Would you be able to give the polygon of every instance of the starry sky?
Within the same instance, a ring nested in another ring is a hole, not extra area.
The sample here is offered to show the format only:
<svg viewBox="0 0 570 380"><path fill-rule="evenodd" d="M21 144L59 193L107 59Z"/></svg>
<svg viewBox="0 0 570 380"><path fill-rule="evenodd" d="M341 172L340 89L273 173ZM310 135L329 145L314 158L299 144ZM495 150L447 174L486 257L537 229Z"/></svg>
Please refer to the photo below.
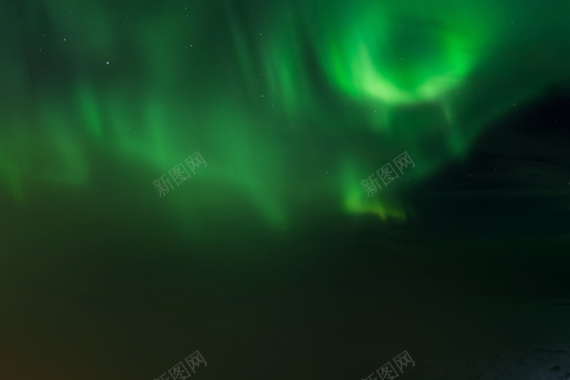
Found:
<svg viewBox="0 0 570 380"><path fill-rule="evenodd" d="M185 195L174 194L163 206L192 209L196 203L233 212L228 191L240 194L269 226L286 227L296 216L291 202L354 215L373 213L385 222L406 222L415 211L403 194L421 186L451 165L468 159L483 133L545 94L553 86L568 87L570 76L567 69L569 35L564 25L566 5L560 1L547 6L531 2L522 7L513 2L437 2L428 6L419 1L400 6L367 1L334 3L275 1L252 5L218 2L189 2L164 6L143 2L136 7L96 1L74 6L67 1L29 2L13 4L2 23L3 33L19 37L6 40L2 92L4 97L1 164L3 189L15 201L25 205L39 185L97 189L96 154L103 152L117 161L135 165L116 179L116 186L124 189L132 183L131 196L145 201L157 196L134 184L128 173L146 173L154 180L196 151L213 163L201 173L198 186L184 186ZM360 182L405 150L417 164L404 185L403 180L374 197L367 197ZM536 182L528 175L518 181ZM508 168L499 169L506 180Z"/></svg>
<svg viewBox="0 0 570 380"><path fill-rule="evenodd" d="M407 274L411 283L442 289L460 288L477 294L570 295L563 273L568 264L570 193L570 45L569 6L565 1L442 1L304 0L231 1L177 0L172 2L89 0L21 0L4 3L0 12L0 204L3 211L0 250L1 298L9 311L0 320L26 331L26 339L11 334L9 378L35 379L37 366L20 373L16 368L28 360L27 342L41 351L45 341L57 337L61 356L48 358L51 377L73 378L71 369L60 364L75 343L97 356L112 340L120 353L101 367L123 378L151 378L198 347L219 347L225 339L238 348L241 337L212 338L223 323L217 312L224 308L208 298L224 299L241 285L251 298L270 297L271 289L292 285L302 295L304 286L362 278L387 261ZM171 338L158 325L146 340L127 328L129 319L139 314L141 331L152 318L183 326L181 311L156 312L168 300L175 302L199 278L204 290L195 293L208 312L189 311L207 327L187 332L194 340L186 353L174 348L166 354L146 346L146 362L165 356L136 376L119 371L119 358L136 358L110 334L89 349L73 340L78 336L96 337L100 330L129 332L139 347ZM414 162L375 194L369 194L361 182L405 151ZM207 164L196 168L189 179L161 194L154 182L198 151ZM379 286L362 279L346 286L370 293ZM240 311L261 317L242 303ZM146 315L145 302L158 306ZM77 369L90 361L76 357ZM101 378L96 371L84 379ZM539 286L525 284L532 277ZM113 310L114 318L101 310Z"/></svg>

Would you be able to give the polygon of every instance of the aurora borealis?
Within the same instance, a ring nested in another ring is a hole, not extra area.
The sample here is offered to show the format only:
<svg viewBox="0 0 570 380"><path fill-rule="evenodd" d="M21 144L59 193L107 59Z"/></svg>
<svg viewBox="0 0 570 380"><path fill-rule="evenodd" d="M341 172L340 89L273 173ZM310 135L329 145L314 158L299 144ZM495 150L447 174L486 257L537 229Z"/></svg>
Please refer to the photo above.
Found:
<svg viewBox="0 0 570 380"><path fill-rule="evenodd" d="M408 1L405 7L366 1L351 4L341 1L326 6L315 2L271 2L249 6L230 3L197 2L163 6L143 3L133 8L114 3L88 2L79 6L66 1L32 2L12 6L15 16L3 21L4 35L18 35L26 39L7 41L10 54L5 55L4 83L2 181L13 197L24 203L33 189L30 180L70 185L93 186L93 163L88 151L105 149L118 160L129 159L140 169L156 176L190 149L207 151L216 164L204 180L207 187L220 186L242 192L270 222L289 219L286 203L299 188L317 198L320 191L335 197L337 208L350 213L376 212L383 218L405 219L410 211L396 199L365 200L358 183L373 163L368 150L345 142L352 136L365 137L380 161L408 149L420 164L414 174L415 186L453 161L465 157L481 132L494 120L542 94L549 85L568 83L568 34L564 26L564 5L528 4L518 11L514 4L442 2L428 6L421 2ZM335 156L324 165L322 146L315 138L326 139ZM529 26L540 13L548 17L548 24ZM146 189L133 189L133 196L147 198ZM307 185L301 178L306 175L318 184ZM315 162L319 169L302 165L307 161ZM203 201L217 203L215 194ZM547 53L537 58L536 48Z"/></svg>
<svg viewBox="0 0 570 380"><path fill-rule="evenodd" d="M198 317L207 328L187 334L201 337L186 350L202 349L214 369L229 353L212 353L215 332L223 318L213 310L224 309L213 298L242 304L228 295L245 284L272 300L271 290L297 282L334 288L347 276L362 286L358 293L391 286L358 282L387 261L420 288L433 289L447 282L422 271L429 267L445 278L512 290L526 275L514 268L554 268L539 282L562 298L570 295L566 284L551 273L562 273L568 262L570 194L570 116L570 5L563 1L437 1L315 0L131 2L127 1L11 0L0 6L0 100L0 196L6 233L0 251L0 279L10 311L0 322L33 321L34 300L64 300L55 314L39 314L50 337L62 332L49 319L78 298L83 285L99 308L82 305L79 320L122 331L111 317L99 315L105 307L136 319L133 309L144 314L143 299L122 308L114 293L153 294L149 283L158 284L154 306L185 297L187 272L200 279L205 290L195 293L208 312ZM151 183L198 150L209 165L166 197L160 197ZM416 165L373 197L368 197L360 181L406 150ZM253 294L241 309L263 325L259 304ZM185 355L183 347L152 366L159 369ZM183 326L182 317L151 312L154 318ZM25 360L24 348L9 355L15 368ZM471 275L471 267L491 271L489 283L484 274ZM26 283L31 278L45 293L36 294ZM405 348L389 346L380 358ZM149 341L167 339L156 329ZM309 310L312 304L303 298L298 309ZM498 261L495 270L477 260ZM54 279L53 289L36 278ZM126 269L134 259L142 270ZM362 372L381 359L370 358ZM310 379L309 372L287 375ZM123 274L139 285L125 285ZM147 362L158 355L147 348ZM140 370L147 379L161 375ZM241 368L243 378L258 378ZM32 369L20 379L36 378ZM68 372L53 370L48 379ZM134 361L125 347L116 349ZM27 259L36 270L25 272ZM199 379L219 378L202 372ZM233 349L241 338L231 336ZM346 371L356 379L364 373ZM21 341L13 335L5 341ZM422 349L417 354L420 369Z"/></svg>

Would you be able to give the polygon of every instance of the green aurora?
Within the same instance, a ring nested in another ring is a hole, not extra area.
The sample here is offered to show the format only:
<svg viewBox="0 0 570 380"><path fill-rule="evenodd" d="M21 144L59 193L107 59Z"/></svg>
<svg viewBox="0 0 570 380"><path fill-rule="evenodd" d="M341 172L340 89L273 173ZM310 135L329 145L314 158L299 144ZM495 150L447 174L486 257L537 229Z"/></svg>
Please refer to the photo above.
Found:
<svg viewBox="0 0 570 380"><path fill-rule="evenodd" d="M199 215L188 210L220 208L227 214L239 212L230 194L247 198L269 225L279 228L288 224L295 209L334 210L351 214L374 213L386 222L403 223L414 211L405 199L405 193L469 154L472 146L493 121L540 96L553 84L570 86L570 30L567 5L563 2L467 1L407 2L349 1L267 1L253 6L227 1L207 1L133 4L89 0L78 3L67 0L23 1L8 3L0 21L4 43L1 95L4 106L0 111L0 187L23 205L42 185L105 192L99 185L96 156L104 154L122 168L131 167L112 181L140 202L163 202L178 214L181 223L199 224ZM411 181L401 179L369 199L359 182L405 150L417 164L405 174ZM150 183L197 150L209 165L162 200ZM145 186L134 180L132 174L148 180Z"/></svg>

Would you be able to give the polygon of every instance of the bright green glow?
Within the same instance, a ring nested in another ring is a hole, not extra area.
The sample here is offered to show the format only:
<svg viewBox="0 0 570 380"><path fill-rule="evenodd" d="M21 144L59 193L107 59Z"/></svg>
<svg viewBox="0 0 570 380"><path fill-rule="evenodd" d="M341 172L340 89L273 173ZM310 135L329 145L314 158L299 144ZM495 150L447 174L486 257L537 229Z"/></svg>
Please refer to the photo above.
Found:
<svg viewBox="0 0 570 380"><path fill-rule="evenodd" d="M361 179L357 176L358 169L356 169L352 163L349 164L350 160L346 160L343 172L343 182L345 185L344 192L346 195L344 199L344 207L346 211L353 213L362 214L369 213L374 214L384 221L406 222L406 215L399 206L400 206L398 198L386 194L384 190L380 190L375 196L368 198L367 195L362 196L362 189L359 184ZM381 202L388 197L391 202Z"/></svg>
<svg viewBox="0 0 570 380"><path fill-rule="evenodd" d="M406 149L417 164L407 172L413 181L399 180L397 187L414 186L456 160L468 156L471 145L494 120L540 95L549 84L570 84L569 59L570 34L563 5L513 2L441 0L436 3L416 0L389 3L369 0L310 1L278 1L252 10L232 2L196 2L188 6L159 4L131 7L91 0L71 9L69 0L47 0L45 12L33 0L24 0L25 7L12 10L22 17L7 17L4 11L0 22L11 35L29 35L30 42L11 42L4 57L2 98L7 101L0 113L0 186L22 202L33 190L32 181L44 181L66 186L95 186L92 168L96 165L96 153L107 152L120 165L136 165L136 171L148 176L148 188L132 188L133 195L145 202L158 199L150 183L196 150L201 152L210 165L192 180L211 190L201 194L192 183L183 185L173 193L172 213L177 213L175 203L192 207L197 202L237 213L221 188L246 198L261 216L276 226L295 212L287 205L309 202L301 211L319 213L310 206L321 198L337 199L336 207L350 213L373 212L386 221L405 221L411 211L395 190L382 192L369 200L359 182ZM129 176L117 180L116 187L131 187ZM179 211L182 224L194 217Z"/></svg>
<svg viewBox="0 0 570 380"><path fill-rule="evenodd" d="M418 17L415 8L408 3L400 8L377 2L361 2L361 7L343 7L339 9L338 24L327 28L321 37L324 42L324 48L319 50L319 58L331 81L337 84L342 91L355 98L377 100L389 105L408 104L438 99L445 90L449 91L461 85L464 78L485 54L485 42L493 23L493 17L486 16L484 20L475 18L471 6L467 5L460 12L449 10L443 17L432 13L429 18ZM456 27L459 25L472 25L472 28ZM478 23L486 28L475 28ZM464 16L470 13L471 21ZM418 8L426 8L417 3ZM453 23L445 22L451 19Z"/></svg>

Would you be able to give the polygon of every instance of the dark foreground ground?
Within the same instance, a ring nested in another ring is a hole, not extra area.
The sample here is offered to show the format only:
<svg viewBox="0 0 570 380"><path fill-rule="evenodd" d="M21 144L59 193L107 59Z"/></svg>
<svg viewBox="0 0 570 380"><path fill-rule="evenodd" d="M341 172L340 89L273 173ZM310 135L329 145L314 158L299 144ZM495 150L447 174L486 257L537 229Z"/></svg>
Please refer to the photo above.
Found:
<svg viewBox="0 0 570 380"><path fill-rule="evenodd" d="M46 379L71 380L156 379L197 349L207 361L207 366L196 368L195 379L364 379L406 349L416 365L405 367L399 377L410 379L570 379L570 296L568 275L567 240L546 236L562 222L553 210L546 219L523 224L529 228L528 237L509 238L509 228L493 222L484 223L486 210L476 203L459 201L449 211L470 213L470 226L463 225L449 214L450 223L411 223L405 228L384 228L372 217L349 218L331 215L305 219L280 232L270 231L244 211L248 224L231 221L221 222L217 215L204 215L204 223L213 233L198 243L174 234L176 227L151 211L142 216L126 206L123 211L70 196L65 200L47 193L26 207L4 205L12 223L5 229L0 268L0 378L10 380ZM519 208L516 203L500 200L485 207L495 210L495 221ZM416 203L424 215L437 206L436 197L427 194ZM17 231L30 231L23 239Z"/></svg>

